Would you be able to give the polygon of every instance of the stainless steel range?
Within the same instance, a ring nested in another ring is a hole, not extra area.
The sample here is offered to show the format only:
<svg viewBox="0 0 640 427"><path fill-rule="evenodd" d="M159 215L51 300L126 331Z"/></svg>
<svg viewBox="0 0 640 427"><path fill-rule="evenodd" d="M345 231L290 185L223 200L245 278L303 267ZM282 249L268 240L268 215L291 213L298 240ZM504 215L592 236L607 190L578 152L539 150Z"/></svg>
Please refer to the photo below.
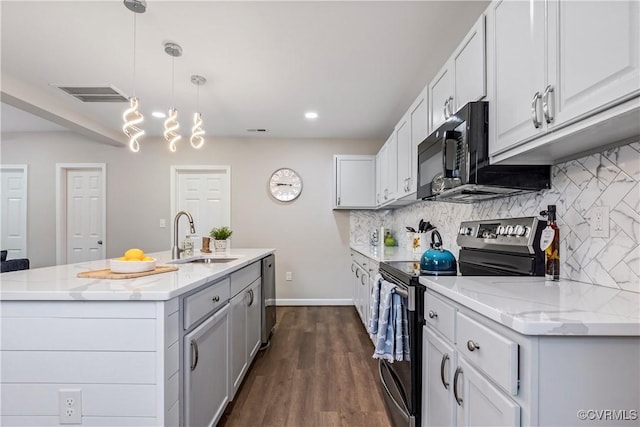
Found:
<svg viewBox="0 0 640 427"><path fill-rule="evenodd" d="M534 217L468 221L461 223L458 233L457 242L460 247L458 259L458 269L461 275L470 276L544 276L544 252L540 250L539 244L541 231L546 227L546 222ZM411 357L409 361L390 363L381 359L379 366L379 373L387 409L394 427L410 427L422 425L424 417L421 406L422 398L422 327L424 323L424 286L419 283L420 269L420 261L390 261L380 263L380 273L384 279L396 285L403 296L403 309L407 311L410 351Z"/></svg>
<svg viewBox="0 0 640 427"><path fill-rule="evenodd" d="M459 231L457 242L461 249L458 258L459 269L462 275L473 275L480 276L495 275L518 276L544 276L544 253L540 248L539 244L541 232L546 226L546 222L534 217L521 217L517 218L471 221L462 222Z"/></svg>

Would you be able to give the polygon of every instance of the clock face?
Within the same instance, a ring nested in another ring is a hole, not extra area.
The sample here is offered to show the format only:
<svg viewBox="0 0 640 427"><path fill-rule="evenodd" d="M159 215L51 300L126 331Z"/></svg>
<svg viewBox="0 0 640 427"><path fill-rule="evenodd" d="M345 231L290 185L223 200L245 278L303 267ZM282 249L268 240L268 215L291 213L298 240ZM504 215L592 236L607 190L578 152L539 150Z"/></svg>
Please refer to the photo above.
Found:
<svg viewBox="0 0 640 427"><path fill-rule="evenodd" d="M297 198L300 194L302 190L302 181L296 172L288 168L282 168L275 171L270 178L269 185L271 193L278 201L291 201Z"/></svg>

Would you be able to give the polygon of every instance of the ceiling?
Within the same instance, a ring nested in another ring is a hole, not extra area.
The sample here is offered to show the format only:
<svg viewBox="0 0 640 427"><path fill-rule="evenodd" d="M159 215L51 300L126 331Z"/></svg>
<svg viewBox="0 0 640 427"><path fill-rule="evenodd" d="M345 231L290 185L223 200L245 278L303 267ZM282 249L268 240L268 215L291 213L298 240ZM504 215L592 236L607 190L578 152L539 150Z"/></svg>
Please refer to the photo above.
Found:
<svg viewBox="0 0 640 427"><path fill-rule="evenodd" d="M124 144L121 117L127 103L82 103L52 85L111 85L127 96L138 95L145 120L143 127L148 135L161 135L163 119L154 119L150 112L176 106L183 135L189 133L193 112L200 109L208 136L251 136L247 129L266 128L265 136L283 138L386 138L425 84L432 78L488 4L488 1L323 1L319 2L175 1L148 0L146 13L134 14L121 1L1 1L2 101L62 126L102 137L102 142ZM30 130L27 119L18 127L2 107L2 132ZM180 44L184 55L173 59L163 51L167 40ZM189 79L194 73L207 77L206 85L200 87L198 108L197 88ZM305 119L304 112L313 110L320 114L316 120ZM135 83L134 78L134 15L136 20Z"/></svg>

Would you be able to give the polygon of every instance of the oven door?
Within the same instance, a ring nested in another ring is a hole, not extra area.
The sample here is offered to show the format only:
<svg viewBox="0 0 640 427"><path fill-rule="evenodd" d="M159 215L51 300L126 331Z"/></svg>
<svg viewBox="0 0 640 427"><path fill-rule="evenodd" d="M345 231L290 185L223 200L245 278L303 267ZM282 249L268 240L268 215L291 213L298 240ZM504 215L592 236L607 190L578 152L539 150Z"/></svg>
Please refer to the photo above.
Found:
<svg viewBox="0 0 640 427"><path fill-rule="evenodd" d="M421 286L408 286L384 274L383 278L399 287L396 291L402 298L402 309L405 313L407 320L409 344L409 361L395 361L391 363L385 360L379 360L379 373L382 387L383 395L389 416L394 427L420 426L422 370L422 353L421 321L424 291Z"/></svg>

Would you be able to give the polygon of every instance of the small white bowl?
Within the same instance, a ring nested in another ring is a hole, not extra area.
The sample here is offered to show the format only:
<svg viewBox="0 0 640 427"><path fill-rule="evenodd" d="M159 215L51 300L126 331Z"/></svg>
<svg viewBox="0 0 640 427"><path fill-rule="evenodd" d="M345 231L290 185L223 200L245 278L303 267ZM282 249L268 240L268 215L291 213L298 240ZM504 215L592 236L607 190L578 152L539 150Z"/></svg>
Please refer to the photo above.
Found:
<svg viewBox="0 0 640 427"><path fill-rule="evenodd" d="M115 259L110 260L110 267L112 272L117 273L136 273L150 271L154 270L156 266L156 259L154 258L150 261L122 261Z"/></svg>

